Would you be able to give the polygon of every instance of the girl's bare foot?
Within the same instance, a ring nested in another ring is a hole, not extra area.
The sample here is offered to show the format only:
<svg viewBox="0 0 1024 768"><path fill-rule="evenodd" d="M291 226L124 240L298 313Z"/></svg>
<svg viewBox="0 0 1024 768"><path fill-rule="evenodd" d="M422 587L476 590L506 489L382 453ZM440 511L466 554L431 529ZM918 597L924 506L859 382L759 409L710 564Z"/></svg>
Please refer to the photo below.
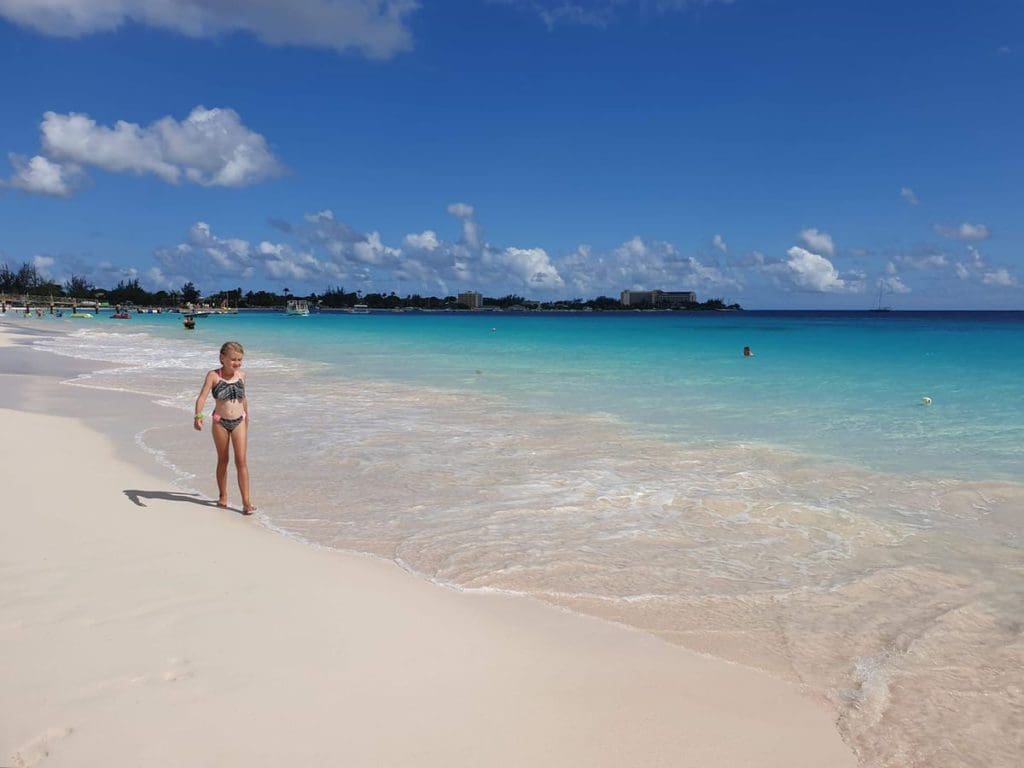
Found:
<svg viewBox="0 0 1024 768"><path fill-rule="evenodd" d="M216 504L217 504L217 507L224 509L228 509L228 504L226 500L218 500Z"/></svg>
<svg viewBox="0 0 1024 768"><path fill-rule="evenodd" d="M248 503L243 505L243 509L242 513L245 515L251 515L257 511L257 506L250 504L252 503Z"/></svg>

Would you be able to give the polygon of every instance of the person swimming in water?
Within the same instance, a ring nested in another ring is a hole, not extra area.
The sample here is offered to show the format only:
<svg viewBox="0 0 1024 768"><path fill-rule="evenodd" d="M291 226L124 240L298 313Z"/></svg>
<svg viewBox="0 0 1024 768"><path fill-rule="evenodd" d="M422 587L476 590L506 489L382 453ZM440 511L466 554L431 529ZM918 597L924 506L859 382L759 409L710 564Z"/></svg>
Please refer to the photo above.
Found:
<svg viewBox="0 0 1024 768"><path fill-rule="evenodd" d="M249 473L247 463L247 432L250 413L246 389L246 375L241 369L244 353L242 345L237 342L230 341L223 344L220 351L221 367L208 372L196 401L194 414L194 429L201 432L205 418L203 410L207 396L212 394L215 401L211 430L217 453L216 479L219 493L217 505L222 508L227 508L227 471L230 451L234 452L238 484L242 499L242 514L250 515L257 510L251 501Z"/></svg>
<svg viewBox="0 0 1024 768"><path fill-rule="evenodd" d="M749 346L745 346L743 349L743 356L746 357L752 357L755 355L754 354Z"/></svg>

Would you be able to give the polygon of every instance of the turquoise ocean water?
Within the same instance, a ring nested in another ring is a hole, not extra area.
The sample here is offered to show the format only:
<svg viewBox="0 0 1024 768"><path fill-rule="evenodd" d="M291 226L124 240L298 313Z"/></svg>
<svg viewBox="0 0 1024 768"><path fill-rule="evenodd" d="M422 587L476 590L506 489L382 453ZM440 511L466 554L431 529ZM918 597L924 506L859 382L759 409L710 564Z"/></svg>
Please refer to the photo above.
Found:
<svg viewBox="0 0 1024 768"><path fill-rule="evenodd" d="M836 709L838 727L866 766L1017 766L1024 752L1024 360L1024 313L746 313L342 313L290 318L276 312L202 318L195 333L182 330L179 315L138 315L130 321L37 320L70 333L35 342L44 350L111 363L75 384L142 392L169 407L167 421L139 431L139 444L177 471L181 486L213 493L210 438L192 432L189 414L204 371L216 366L219 343L234 338L245 344L253 412L250 465L265 524L308 541L390 558L413 573L453 588L512 591L654 632L667 640L797 681Z"/></svg>

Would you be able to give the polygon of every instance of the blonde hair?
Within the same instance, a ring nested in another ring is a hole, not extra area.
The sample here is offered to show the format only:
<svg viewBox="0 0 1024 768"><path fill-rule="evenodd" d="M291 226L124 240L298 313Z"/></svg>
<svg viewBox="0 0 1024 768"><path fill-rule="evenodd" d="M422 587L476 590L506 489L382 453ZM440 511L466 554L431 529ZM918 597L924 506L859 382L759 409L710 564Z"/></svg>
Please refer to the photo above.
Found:
<svg viewBox="0 0 1024 768"><path fill-rule="evenodd" d="M223 356L231 352L235 352L244 355L244 350L241 344L235 341L228 341L223 344L220 350L220 355Z"/></svg>

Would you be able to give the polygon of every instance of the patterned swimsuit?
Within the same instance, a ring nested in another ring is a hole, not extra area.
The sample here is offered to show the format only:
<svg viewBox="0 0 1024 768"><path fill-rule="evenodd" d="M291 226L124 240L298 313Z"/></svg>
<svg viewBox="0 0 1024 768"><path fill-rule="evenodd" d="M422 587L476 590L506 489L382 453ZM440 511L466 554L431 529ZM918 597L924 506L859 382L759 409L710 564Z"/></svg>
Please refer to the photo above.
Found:
<svg viewBox="0 0 1024 768"><path fill-rule="evenodd" d="M245 391L244 380L229 382L220 377L218 381L211 390L214 399L221 401L245 401ZM216 413L212 414L214 422L219 424L229 432L233 431L245 418L244 411L241 417L227 420Z"/></svg>

